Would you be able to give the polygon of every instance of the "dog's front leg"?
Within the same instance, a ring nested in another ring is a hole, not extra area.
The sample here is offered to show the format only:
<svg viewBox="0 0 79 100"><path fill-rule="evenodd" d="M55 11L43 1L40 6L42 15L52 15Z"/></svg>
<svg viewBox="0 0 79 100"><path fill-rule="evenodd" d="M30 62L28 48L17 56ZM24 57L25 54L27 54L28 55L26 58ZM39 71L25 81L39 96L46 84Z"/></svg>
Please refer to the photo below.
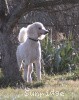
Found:
<svg viewBox="0 0 79 100"><path fill-rule="evenodd" d="M41 62L42 61L38 60L35 62L36 72L37 76L37 80L40 81L41 79Z"/></svg>
<svg viewBox="0 0 79 100"><path fill-rule="evenodd" d="M32 76L31 75L33 71L33 63L29 65L28 68L28 82L32 82Z"/></svg>
<svg viewBox="0 0 79 100"><path fill-rule="evenodd" d="M24 64L24 81L27 82L28 80L28 65L25 66Z"/></svg>

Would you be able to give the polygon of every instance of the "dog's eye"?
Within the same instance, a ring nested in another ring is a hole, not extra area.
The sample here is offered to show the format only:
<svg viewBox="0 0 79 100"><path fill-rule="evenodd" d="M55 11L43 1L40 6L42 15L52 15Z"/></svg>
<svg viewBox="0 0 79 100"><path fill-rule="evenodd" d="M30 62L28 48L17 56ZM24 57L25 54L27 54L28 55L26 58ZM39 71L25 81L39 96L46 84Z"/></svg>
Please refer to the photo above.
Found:
<svg viewBox="0 0 79 100"><path fill-rule="evenodd" d="M39 27L39 30L41 30L41 27Z"/></svg>

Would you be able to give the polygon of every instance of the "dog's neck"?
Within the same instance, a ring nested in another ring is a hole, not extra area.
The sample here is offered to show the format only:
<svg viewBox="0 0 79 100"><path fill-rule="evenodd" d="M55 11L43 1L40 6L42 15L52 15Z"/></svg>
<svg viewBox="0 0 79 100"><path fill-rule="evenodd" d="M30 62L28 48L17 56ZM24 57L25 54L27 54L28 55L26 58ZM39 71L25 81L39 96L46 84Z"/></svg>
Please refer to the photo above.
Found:
<svg viewBox="0 0 79 100"><path fill-rule="evenodd" d="M29 37L30 40L37 42L40 40L38 39L34 39Z"/></svg>

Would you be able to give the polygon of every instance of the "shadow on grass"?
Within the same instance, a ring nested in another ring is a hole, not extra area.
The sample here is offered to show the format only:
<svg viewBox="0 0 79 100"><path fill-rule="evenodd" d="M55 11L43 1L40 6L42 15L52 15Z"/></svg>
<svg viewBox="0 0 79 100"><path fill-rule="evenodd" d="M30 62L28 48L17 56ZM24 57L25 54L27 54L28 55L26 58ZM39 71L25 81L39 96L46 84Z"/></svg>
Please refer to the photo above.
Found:
<svg viewBox="0 0 79 100"><path fill-rule="evenodd" d="M44 87L45 83L43 82L34 82L32 83L25 83L25 87L32 88Z"/></svg>
<svg viewBox="0 0 79 100"><path fill-rule="evenodd" d="M18 83L20 85L22 82L23 84L25 83L21 80L22 81L10 78L8 78L8 79L4 77L0 77L0 88L12 87L16 87Z"/></svg>
<svg viewBox="0 0 79 100"><path fill-rule="evenodd" d="M29 83L25 83L23 80L19 81L21 80L11 79L12 78L7 79L3 77L0 77L0 88L5 88L9 87L16 88L23 88L21 89L29 87L27 88L34 88L43 87L44 86L44 82L40 81L42 82L37 82Z"/></svg>
<svg viewBox="0 0 79 100"><path fill-rule="evenodd" d="M10 78L0 77L0 88L5 88L9 87L16 88L23 88L21 89L28 88L33 88L44 87L45 86L45 82L48 80L49 82L50 80L53 76L53 80L63 80L61 79L69 80L73 80L74 81L79 80L79 73L78 72L74 72L74 73L69 74L71 73L66 74L68 73L60 75L55 75L58 77L54 77L53 74L51 77L47 75L47 78L46 75L44 78L43 76L43 81L38 82L35 80L31 83L25 83L22 78L22 80L17 80L14 78L15 79Z"/></svg>

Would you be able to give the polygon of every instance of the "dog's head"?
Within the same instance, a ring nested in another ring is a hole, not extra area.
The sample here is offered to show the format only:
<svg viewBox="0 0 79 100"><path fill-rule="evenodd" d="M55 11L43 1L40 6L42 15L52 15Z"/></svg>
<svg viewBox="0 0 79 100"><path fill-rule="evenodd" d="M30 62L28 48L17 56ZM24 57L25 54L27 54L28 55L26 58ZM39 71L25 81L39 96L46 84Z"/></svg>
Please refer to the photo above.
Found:
<svg viewBox="0 0 79 100"><path fill-rule="evenodd" d="M39 22L36 22L27 26L27 31L28 37L35 39L39 39L42 40L48 32L48 29L47 31L43 24Z"/></svg>

